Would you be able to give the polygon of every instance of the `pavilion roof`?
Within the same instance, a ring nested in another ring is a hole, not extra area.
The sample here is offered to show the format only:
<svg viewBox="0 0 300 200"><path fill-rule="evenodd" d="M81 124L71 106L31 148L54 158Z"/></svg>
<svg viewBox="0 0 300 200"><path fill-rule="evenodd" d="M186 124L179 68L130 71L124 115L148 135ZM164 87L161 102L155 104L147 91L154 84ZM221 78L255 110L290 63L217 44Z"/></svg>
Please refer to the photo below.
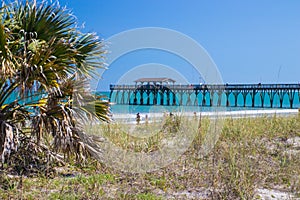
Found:
<svg viewBox="0 0 300 200"><path fill-rule="evenodd" d="M140 78L134 81L134 82L138 83L136 82L143 82L141 83L148 82L152 82L154 83L159 82L163 83L161 82L170 82L175 83L176 81L170 78L163 77L161 78Z"/></svg>

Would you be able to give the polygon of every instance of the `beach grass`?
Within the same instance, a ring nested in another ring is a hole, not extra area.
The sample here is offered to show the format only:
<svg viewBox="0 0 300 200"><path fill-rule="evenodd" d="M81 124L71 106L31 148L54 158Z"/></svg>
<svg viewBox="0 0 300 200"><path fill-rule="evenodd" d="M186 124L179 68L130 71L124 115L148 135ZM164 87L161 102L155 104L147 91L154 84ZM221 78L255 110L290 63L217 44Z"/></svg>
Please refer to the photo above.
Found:
<svg viewBox="0 0 300 200"><path fill-rule="evenodd" d="M161 142L177 134L182 134L188 131L195 131L194 140L186 151L174 162L156 171L139 174L117 171L114 167L91 159L81 164L76 163L65 166L58 166L50 175L40 174L32 176L12 176L3 172L0 176L0 199L99 199L228 199L260 199L259 190L264 189L272 191L279 191L287 195L291 199L300 197L300 115L281 117L275 115L271 117L267 116L235 119L228 117L224 120L222 131L213 149L207 155L201 155L201 149L205 140L210 122L209 118L187 119L179 116L174 120L167 120L162 124L144 124L128 126L127 124L103 124L93 128L118 146L129 151L149 153L157 150ZM132 126L134 126L135 131L144 131L151 133L151 137L143 137L127 133L132 130Z"/></svg>

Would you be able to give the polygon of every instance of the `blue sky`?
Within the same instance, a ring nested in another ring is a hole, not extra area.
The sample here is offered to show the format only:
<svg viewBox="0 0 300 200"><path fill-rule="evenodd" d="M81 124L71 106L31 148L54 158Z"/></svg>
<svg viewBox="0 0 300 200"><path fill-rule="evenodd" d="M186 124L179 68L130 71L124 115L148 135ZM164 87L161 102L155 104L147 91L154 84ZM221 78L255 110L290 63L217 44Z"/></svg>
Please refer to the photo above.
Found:
<svg viewBox="0 0 300 200"><path fill-rule="evenodd" d="M176 30L192 38L205 48L218 67L224 82L233 83L298 83L300 79L300 1L292 0L288 1L270 0L237 1L231 0L227 1L175 0L154 0L150 1L142 0L126 0L122 1L112 0L108 1L98 0L77 1L73 0L61 0L60 5L66 5L76 15L80 24L85 24L84 32L95 32L105 40L113 35L130 29L146 27L161 27ZM169 53L151 50L146 50L141 52L134 52L122 57L111 65L103 75L103 85L116 82L122 74L134 67L147 63L158 63L173 67L187 78L191 82L196 82L200 79L194 72L191 66L183 60Z"/></svg>

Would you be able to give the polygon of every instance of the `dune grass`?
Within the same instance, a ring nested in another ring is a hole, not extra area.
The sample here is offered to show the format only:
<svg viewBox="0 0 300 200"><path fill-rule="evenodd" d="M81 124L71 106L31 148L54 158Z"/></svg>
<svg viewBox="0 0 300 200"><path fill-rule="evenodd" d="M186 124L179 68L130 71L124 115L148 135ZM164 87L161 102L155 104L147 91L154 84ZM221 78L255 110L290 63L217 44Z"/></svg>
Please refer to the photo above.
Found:
<svg viewBox="0 0 300 200"><path fill-rule="evenodd" d="M3 171L0 175L0 199L18 198L29 199L168 199L172 198L179 199L259 199L257 192L258 188L273 189L285 192L296 198L300 198L300 115L296 116L282 117L275 116L271 117L243 118L235 119L229 118L225 120L221 135L211 152L204 156L199 155L208 127L209 119L201 119L199 126L199 119L191 119L187 120L179 117L175 120L165 122L165 126L156 124L140 125L134 128L140 131L146 131L152 133L151 137L143 138L128 134L130 126L121 124L102 125L96 128L101 134L119 146L130 151L149 153L157 150L164 138L172 137L182 131L196 131L195 138L186 152L175 162L159 170L142 174L116 171L113 167L91 160L80 164L76 163L66 166L59 166L50 174L43 174L24 177L8 175Z"/></svg>

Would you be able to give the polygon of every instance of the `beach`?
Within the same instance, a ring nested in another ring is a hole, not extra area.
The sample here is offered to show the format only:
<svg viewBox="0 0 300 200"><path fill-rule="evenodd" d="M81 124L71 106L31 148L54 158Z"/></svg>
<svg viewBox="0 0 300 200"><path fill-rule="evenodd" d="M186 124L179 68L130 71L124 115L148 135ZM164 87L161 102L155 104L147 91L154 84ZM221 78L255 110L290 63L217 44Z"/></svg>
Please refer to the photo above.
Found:
<svg viewBox="0 0 300 200"><path fill-rule="evenodd" d="M300 112L299 111L298 109L253 109L249 110L245 109L247 110L239 110L227 111L221 110L213 112L214 111L196 112L171 112L173 114L178 116L193 117L208 117L213 118L217 117L234 118L255 117L270 116L289 116L296 115ZM148 112L143 112L145 113L139 113L141 118L140 124L141 123L145 123L146 121L146 115L149 121L148 122L154 121L161 120L170 114L170 112L153 112L146 113ZM113 113L112 118L113 121L117 122L136 123L136 114L134 113L127 113L129 114L121 113Z"/></svg>

